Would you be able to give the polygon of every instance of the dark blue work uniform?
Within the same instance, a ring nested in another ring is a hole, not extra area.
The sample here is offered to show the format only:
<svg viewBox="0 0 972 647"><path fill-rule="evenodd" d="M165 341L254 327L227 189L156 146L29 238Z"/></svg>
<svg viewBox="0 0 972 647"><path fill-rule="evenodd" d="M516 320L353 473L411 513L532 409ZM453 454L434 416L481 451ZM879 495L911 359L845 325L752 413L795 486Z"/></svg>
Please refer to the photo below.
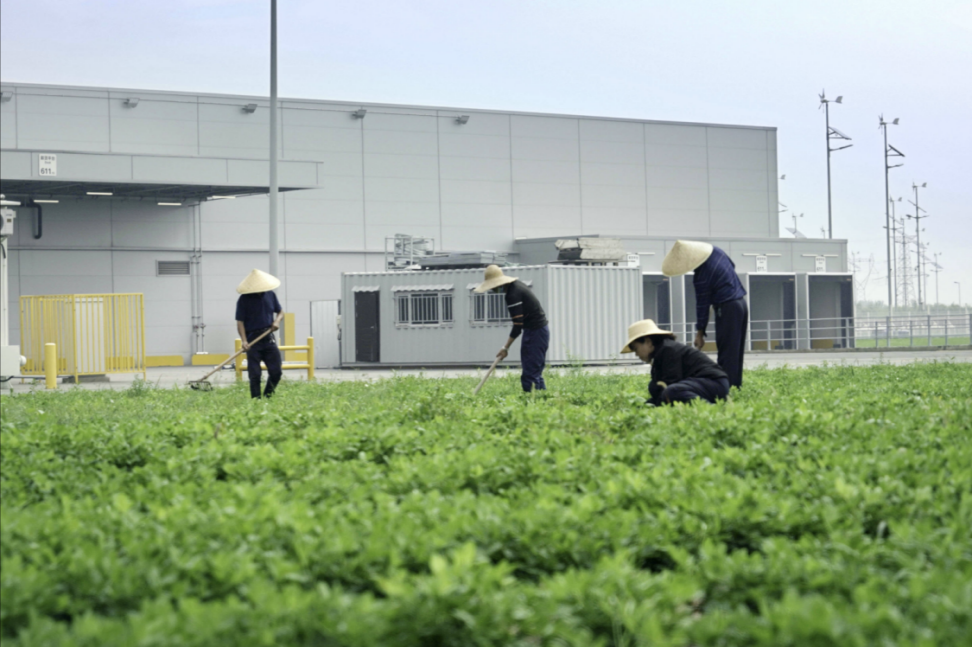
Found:
<svg viewBox="0 0 972 647"><path fill-rule="evenodd" d="M521 384L524 391L545 390L545 384L542 374L545 367L545 357L549 344L549 331L547 319L538 299L526 285L517 280L507 285L505 300L514 326L509 336L514 340L522 334L523 338L521 346L521 363L522 367Z"/></svg>
<svg viewBox="0 0 972 647"><path fill-rule="evenodd" d="M725 398L730 388L729 380L725 371L704 353L690 346L665 338L656 348L651 359L650 403L657 405L687 402L699 398L712 403Z"/></svg>
<svg viewBox="0 0 972 647"><path fill-rule="evenodd" d="M707 327L710 306L714 307L716 318L715 323L716 327L717 361L727 374L731 386L741 387L744 355L749 314L745 298L746 292L739 279L733 262L723 250L714 246L711 255L703 264L694 270L693 281L696 293L697 314L696 329L705 333Z"/></svg>
<svg viewBox="0 0 972 647"><path fill-rule="evenodd" d="M272 395L282 376L282 359L272 332L255 344L251 344L246 354L247 358L251 397L259 399L262 372L261 362L267 366L268 377L263 396L268 397ZM282 308L274 292L269 291L241 295L238 300L236 310L236 320L243 323L247 341L252 340L271 328L277 314L281 312Z"/></svg>

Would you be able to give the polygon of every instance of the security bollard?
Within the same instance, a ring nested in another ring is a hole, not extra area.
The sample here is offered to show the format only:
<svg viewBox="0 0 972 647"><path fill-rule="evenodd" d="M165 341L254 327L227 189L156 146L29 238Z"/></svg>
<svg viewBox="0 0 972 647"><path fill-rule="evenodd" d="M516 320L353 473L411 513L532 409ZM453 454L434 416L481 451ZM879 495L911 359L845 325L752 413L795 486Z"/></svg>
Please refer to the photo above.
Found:
<svg viewBox="0 0 972 647"><path fill-rule="evenodd" d="M242 381L242 366L244 354L240 353L242 349L242 341L240 338L236 338L234 344L234 352L239 353L235 360L235 365L236 381Z"/></svg>
<svg viewBox="0 0 972 647"><path fill-rule="evenodd" d="M57 352L55 343L45 343L44 365L45 373L45 383L47 389L57 389Z"/></svg>
<svg viewBox="0 0 972 647"><path fill-rule="evenodd" d="M315 378L314 374L315 366L315 354L314 341L313 337L308 337L306 354L308 367L308 381L313 381Z"/></svg>

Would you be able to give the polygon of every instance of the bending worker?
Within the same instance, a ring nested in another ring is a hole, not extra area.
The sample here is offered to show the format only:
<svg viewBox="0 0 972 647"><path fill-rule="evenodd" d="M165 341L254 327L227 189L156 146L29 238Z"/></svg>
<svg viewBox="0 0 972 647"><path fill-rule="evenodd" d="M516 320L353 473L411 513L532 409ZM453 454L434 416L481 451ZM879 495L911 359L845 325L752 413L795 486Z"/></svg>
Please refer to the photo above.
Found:
<svg viewBox="0 0 972 647"><path fill-rule="evenodd" d="M522 333L523 339L520 352L522 369L521 382L524 391L529 392L534 389L545 390L545 383L542 375L545 365L545 357L549 344L549 331L547 319L539 301L529 288L515 277L505 276L499 266L491 265L485 269L485 281L473 290L477 293L484 293L489 291L505 293L505 301L513 323L513 328L507 341L497 354L500 359L507 357L509 349L513 343Z"/></svg>
<svg viewBox="0 0 972 647"><path fill-rule="evenodd" d="M236 312L237 330L247 357L247 368L252 398L261 398L261 362L267 366L268 377L263 395L268 397L272 395L282 376L282 359L272 331L276 331L283 316L282 308L273 290L280 286L280 280L255 268L237 287L237 292L241 295L237 301ZM255 343L250 342L269 329L271 333Z"/></svg>
<svg viewBox="0 0 972 647"><path fill-rule="evenodd" d="M723 250L708 243L678 240L666 256L662 265L663 274L670 277L682 275L694 270L693 280L696 296L696 334L694 342L695 348L701 350L704 346L710 306L715 309L715 329L718 363L727 375L731 386L742 387L743 362L749 314L745 298L746 292L739 279L733 262Z"/></svg>
<svg viewBox="0 0 972 647"><path fill-rule="evenodd" d="M729 392L730 386L726 372L701 351L676 341L673 333L658 328L653 320L647 319L630 325L628 329L628 342L620 353L633 353L644 362L651 364L650 398L647 402L656 406L678 402L687 402L699 398L711 403L724 399Z"/></svg>

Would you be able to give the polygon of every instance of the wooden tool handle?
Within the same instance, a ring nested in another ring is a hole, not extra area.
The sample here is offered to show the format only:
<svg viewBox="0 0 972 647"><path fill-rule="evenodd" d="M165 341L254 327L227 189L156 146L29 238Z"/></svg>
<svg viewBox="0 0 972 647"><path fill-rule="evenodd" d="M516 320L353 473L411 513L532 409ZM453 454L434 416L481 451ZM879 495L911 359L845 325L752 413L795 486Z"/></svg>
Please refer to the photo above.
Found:
<svg viewBox="0 0 972 647"><path fill-rule="evenodd" d="M484 376L474 391L474 395L477 395L485 383L494 371L501 359L498 355L490 367L488 371Z"/></svg>
<svg viewBox="0 0 972 647"><path fill-rule="evenodd" d="M236 352L203 377L200 381L207 379L235 359L240 355L246 351L242 348ZM272 332L273 332L272 326L261 334L251 342L249 342L250 345L255 344Z"/></svg>

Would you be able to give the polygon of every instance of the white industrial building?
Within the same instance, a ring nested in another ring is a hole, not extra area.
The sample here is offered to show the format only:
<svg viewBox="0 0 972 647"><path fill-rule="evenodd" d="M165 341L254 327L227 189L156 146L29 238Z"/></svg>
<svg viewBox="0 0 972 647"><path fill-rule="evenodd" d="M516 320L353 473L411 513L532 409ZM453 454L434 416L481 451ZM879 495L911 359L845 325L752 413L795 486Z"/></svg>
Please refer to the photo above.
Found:
<svg viewBox="0 0 972 647"><path fill-rule="evenodd" d="M833 318L837 329L854 315L845 240L780 238L778 221L776 129L447 108L284 99L279 104L281 303L296 315L297 339L311 334L311 302L342 300L342 273L384 272L386 238L401 233L433 239L437 250L505 252L510 262L536 266L556 259L553 239L574 236L621 237L627 251L637 255L643 278L642 311L683 327L694 321L691 281L665 281L659 276L662 257L677 237L709 241L726 250L750 285L754 348L760 345L759 321L791 320L791 328L811 329L810 319ZM227 353L233 349L235 286L250 269L268 265L268 101L261 97L0 83L0 192L19 203L15 232L8 242L11 344L19 338L18 299L21 295L144 292L147 354L189 356L200 351ZM319 341L337 332L316 330Z"/></svg>

